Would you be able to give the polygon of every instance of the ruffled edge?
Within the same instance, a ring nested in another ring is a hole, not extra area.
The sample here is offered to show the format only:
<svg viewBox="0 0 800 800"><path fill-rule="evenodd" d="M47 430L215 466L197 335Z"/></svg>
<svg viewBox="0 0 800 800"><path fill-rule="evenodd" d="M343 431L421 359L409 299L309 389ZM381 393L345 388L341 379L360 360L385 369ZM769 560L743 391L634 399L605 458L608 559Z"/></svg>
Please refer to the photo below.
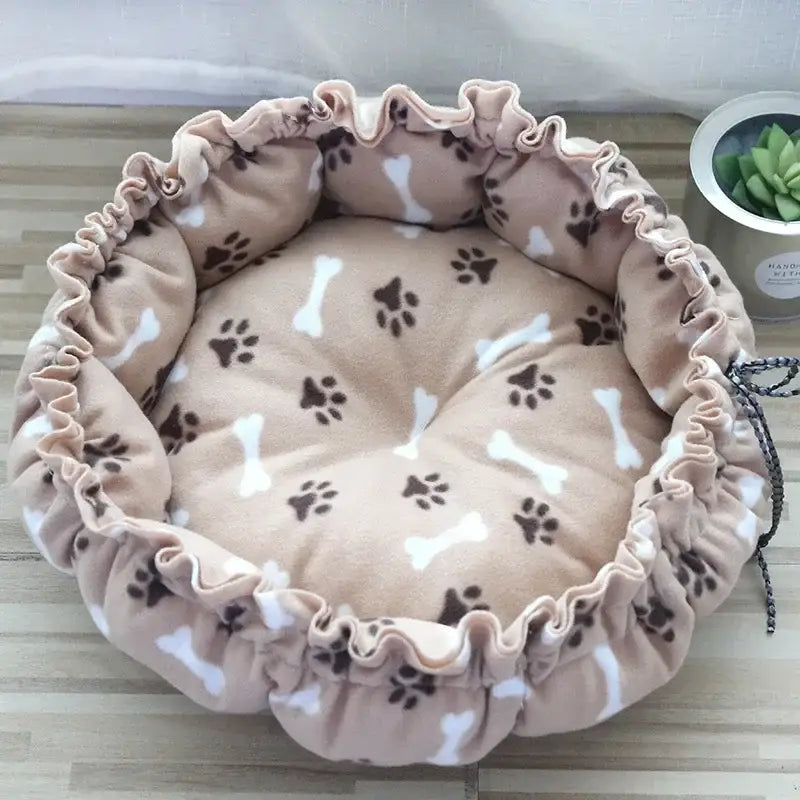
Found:
<svg viewBox="0 0 800 800"><path fill-rule="evenodd" d="M681 278L688 300L702 306L704 329L690 349L684 385L688 398L708 397L688 419L687 440L697 446L667 466L666 473L678 487L684 479L675 474L677 464L688 459L704 465L713 451L704 442L706 430L715 423L716 409L730 401L725 368L706 345L730 323L701 270L689 237L674 239L643 191L614 169L620 157L617 145L567 138L565 120L552 116L539 123L519 105L519 89L512 83L466 82L459 91L457 110L431 106L405 86L393 86L379 98L359 99L350 84L336 80L319 85L310 101L286 100L260 101L235 121L218 111L204 113L184 124L174 136L172 158L167 164L140 152L127 161L113 202L88 217L73 242L57 249L46 262L57 287L59 302L31 342L30 381L54 428L37 444L37 453L71 488L87 529L118 540L122 531L147 539L157 536L172 543L159 549L157 562L167 580L186 581L208 615L220 615L203 601L202 566L192 551L192 540L199 536L159 521L128 518L109 500L112 521L97 528L82 496L86 488L101 479L81 458L74 444L82 440L75 379L93 347L75 329L91 299L87 283L75 275L99 272L137 220L145 218L161 198L175 199L196 189L223 160L234 141L246 150L276 139L298 136L314 139L335 126L346 125L361 144L375 147L392 128L391 103L400 100L416 112L409 116L408 130L451 130L494 145L499 153L533 152L547 139L564 162L576 159L591 163L594 199L599 209L620 208L623 221L634 226L636 238L653 246ZM349 650L361 677L349 676L352 683L374 684L368 675L399 647L403 659L416 668L456 679L471 671L470 685L485 685L527 656L529 678L535 682L570 660L563 645L575 622L576 608L610 597L613 607L630 606L652 574L661 543L657 512L646 502L635 511L614 560L603 566L591 582L568 590L557 599L545 596L534 599L505 630L491 612L475 611L464 617L455 631L432 622L413 621L421 636L415 638L400 624L383 629L371 655ZM365 624L350 616L336 617L323 598L303 590L283 589L280 596L308 612L302 621L308 647L323 647L339 638L342 631ZM258 608L258 596L275 588L260 573L232 578L242 598L249 596ZM471 641L481 642L488 670L470 668ZM482 117L483 104L499 93L505 98L499 117ZM609 627L616 641L635 626L635 618L628 613L628 628ZM659 588L676 599L685 593L673 575L672 585ZM688 640L666 671L673 673L685 656ZM447 653L430 644L446 630ZM283 633L268 633L269 646L279 646ZM685 597L683 614L693 614ZM302 662L295 653L294 667Z"/></svg>

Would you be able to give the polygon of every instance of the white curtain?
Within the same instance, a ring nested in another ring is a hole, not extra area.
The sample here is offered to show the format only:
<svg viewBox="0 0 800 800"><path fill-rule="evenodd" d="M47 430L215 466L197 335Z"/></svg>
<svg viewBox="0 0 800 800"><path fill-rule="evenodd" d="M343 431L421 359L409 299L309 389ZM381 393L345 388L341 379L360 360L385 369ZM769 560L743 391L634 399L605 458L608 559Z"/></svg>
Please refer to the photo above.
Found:
<svg viewBox="0 0 800 800"><path fill-rule="evenodd" d="M373 94L395 82L406 83L434 103L452 103L458 86L467 77L514 79L522 88L525 104L538 114L555 110L679 110L699 116L728 98L759 89L798 89L800 85L800 2L796 0L415 0L286 0L274 3L261 0L3 0L0 4L0 101L240 105L268 96L304 94L321 79L338 76L352 81L362 93Z"/></svg>

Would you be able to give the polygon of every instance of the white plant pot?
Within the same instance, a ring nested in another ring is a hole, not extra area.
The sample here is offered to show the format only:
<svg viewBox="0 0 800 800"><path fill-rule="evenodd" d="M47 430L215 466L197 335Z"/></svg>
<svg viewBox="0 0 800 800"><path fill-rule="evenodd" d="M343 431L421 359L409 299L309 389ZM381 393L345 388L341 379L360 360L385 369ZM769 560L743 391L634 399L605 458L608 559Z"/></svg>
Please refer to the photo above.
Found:
<svg viewBox="0 0 800 800"><path fill-rule="evenodd" d="M731 101L712 112L696 130L690 149L690 179L688 183L683 215L693 239L711 248L743 295L746 308L753 319L772 322L800 319L800 222L787 223L763 218L743 209L727 196L717 181L713 168L714 156L729 152L743 152L755 144L763 127L776 122L790 131L800 128L800 93L784 91L752 93Z"/></svg>

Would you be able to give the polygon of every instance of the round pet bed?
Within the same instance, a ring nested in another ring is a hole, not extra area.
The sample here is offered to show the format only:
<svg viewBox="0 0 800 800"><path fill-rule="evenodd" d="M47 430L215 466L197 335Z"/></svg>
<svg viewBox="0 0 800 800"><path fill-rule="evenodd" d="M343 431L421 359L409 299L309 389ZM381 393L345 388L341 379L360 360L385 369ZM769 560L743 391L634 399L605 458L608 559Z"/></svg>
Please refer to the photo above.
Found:
<svg viewBox="0 0 800 800"><path fill-rule="evenodd" d="M710 251L690 240L685 227L613 144L568 137L558 116L538 122L520 107L513 84L472 81L460 88L458 108L431 107L404 86L364 100L339 81L322 84L311 98L261 101L234 122L216 110L196 117L178 130L169 164L142 153L130 157L114 199L48 261L57 289L28 350L18 385L10 463L29 533L50 563L74 576L102 635L206 707L235 713L271 710L299 743L331 759L452 764L477 761L511 731L528 737L589 726L616 713L667 681L683 662L697 618L712 612L728 594L767 524L769 487L762 451L725 373L754 350L753 332L739 295Z"/></svg>

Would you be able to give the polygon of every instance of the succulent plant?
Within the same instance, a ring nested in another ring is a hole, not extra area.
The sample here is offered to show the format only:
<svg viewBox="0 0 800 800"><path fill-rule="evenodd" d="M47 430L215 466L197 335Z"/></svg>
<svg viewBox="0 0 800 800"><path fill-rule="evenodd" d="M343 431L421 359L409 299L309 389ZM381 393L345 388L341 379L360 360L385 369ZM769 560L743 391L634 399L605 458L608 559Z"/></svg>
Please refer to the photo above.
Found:
<svg viewBox="0 0 800 800"><path fill-rule="evenodd" d="M742 154L733 153L715 156L714 167L718 180L728 196L741 207L752 213L766 218L791 222L800 220L800 128L790 135L778 125L774 124L763 129L755 147Z"/></svg>

